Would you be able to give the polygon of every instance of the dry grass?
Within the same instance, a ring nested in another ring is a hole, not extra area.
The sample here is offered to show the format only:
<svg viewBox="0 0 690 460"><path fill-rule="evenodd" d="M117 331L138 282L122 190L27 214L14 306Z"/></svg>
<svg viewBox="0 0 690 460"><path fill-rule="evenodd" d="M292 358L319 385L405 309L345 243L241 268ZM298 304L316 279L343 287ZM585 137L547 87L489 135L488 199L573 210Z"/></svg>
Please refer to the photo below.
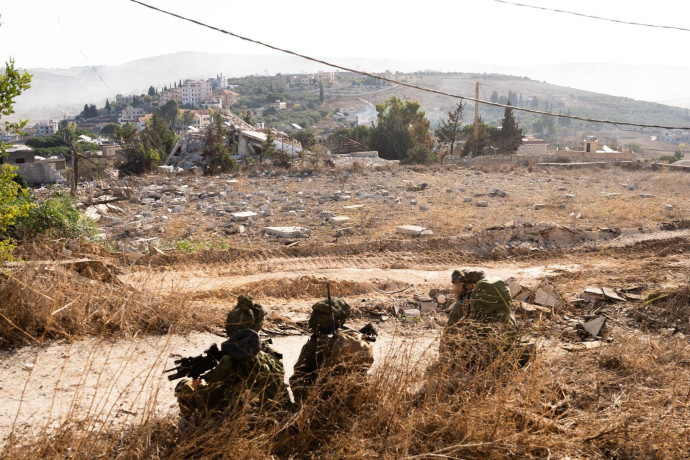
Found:
<svg viewBox="0 0 690 460"><path fill-rule="evenodd" d="M690 448L689 397L690 379L687 342L673 339L656 339L640 334L625 338L612 346L584 353L562 356L546 350L527 368L501 371L494 366L471 374L459 374L435 367L425 375L425 362L430 358L409 347L391 352L366 380L343 379L320 389L334 394L325 398L312 397L299 409L268 415L246 407L234 408L230 417L208 423L182 437L171 419L151 411L135 423L119 428L110 420L100 423L90 420L68 420L52 434L16 440L5 449L6 458L98 458L105 456L116 458L555 458L684 458ZM427 381L426 397L419 397L416 392L421 381Z"/></svg>
<svg viewBox="0 0 690 460"><path fill-rule="evenodd" d="M73 269L59 265L41 264L29 264L21 268L10 270L0 275L0 349L30 343L37 343L44 339L73 339L85 336L122 335L132 335L138 332L166 333L172 330L183 331L204 329L208 322L204 311L189 310L187 300L175 294L164 297L152 295L115 282L106 282L80 275Z"/></svg>

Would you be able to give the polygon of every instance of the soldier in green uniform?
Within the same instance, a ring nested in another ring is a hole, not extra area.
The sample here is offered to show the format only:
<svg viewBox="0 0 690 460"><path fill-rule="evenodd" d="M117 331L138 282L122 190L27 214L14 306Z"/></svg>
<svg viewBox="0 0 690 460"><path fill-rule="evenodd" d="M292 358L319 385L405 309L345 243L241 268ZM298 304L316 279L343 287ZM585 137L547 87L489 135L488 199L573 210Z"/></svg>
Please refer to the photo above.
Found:
<svg viewBox="0 0 690 460"><path fill-rule="evenodd" d="M517 337L517 327L509 288L503 280L485 278L483 271L465 270L455 270L452 275L453 290L457 299L451 309L446 326L442 334L439 352L444 359L465 360L465 367L482 366L514 345Z"/></svg>
<svg viewBox="0 0 690 460"><path fill-rule="evenodd" d="M257 333L261 328L267 310L247 296L240 296L236 307L229 313L224 327L230 338L223 350L225 354L215 367L198 379L183 379L176 385L175 392L183 419L194 425L198 417L211 413L217 415L234 408L250 406L262 410L277 408L289 404L289 395L284 380L284 370L281 355L273 350L267 343L261 341Z"/></svg>
<svg viewBox="0 0 690 460"><path fill-rule="evenodd" d="M351 307L341 298L332 298L330 305L328 300L322 300L313 305L309 323L312 334L302 349L294 369L294 373L290 380L290 386L296 401L300 402L306 399L310 389L315 386L317 382L324 383L320 379L325 376L340 375L359 375L364 376L373 363L373 349L362 333L345 327L345 321L350 317Z"/></svg>

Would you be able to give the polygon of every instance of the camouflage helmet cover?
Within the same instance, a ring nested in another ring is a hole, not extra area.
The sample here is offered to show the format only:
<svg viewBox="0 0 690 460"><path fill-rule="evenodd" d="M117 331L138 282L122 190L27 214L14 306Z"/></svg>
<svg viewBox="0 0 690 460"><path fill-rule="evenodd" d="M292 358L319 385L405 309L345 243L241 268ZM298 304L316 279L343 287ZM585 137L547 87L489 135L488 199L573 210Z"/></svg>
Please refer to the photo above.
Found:
<svg viewBox="0 0 690 460"><path fill-rule="evenodd" d="M451 276L452 283L455 284L460 282L468 284L475 284L482 280L485 276L484 272L479 270L455 270Z"/></svg>
<svg viewBox="0 0 690 460"><path fill-rule="evenodd" d="M332 298L332 310L333 316L331 316L331 308L327 299L321 300L312 306L312 313L309 319L309 326L313 331L330 332L335 328L339 328L343 326L351 314L351 308L347 302L340 298ZM335 321L334 325L331 317Z"/></svg>
<svg viewBox="0 0 690 460"><path fill-rule="evenodd" d="M234 332L245 329L251 329L258 332L261 328L263 320L267 313L263 306L254 302L250 296L240 295L237 302L237 306L230 311L225 322L225 329L228 336L231 336Z"/></svg>

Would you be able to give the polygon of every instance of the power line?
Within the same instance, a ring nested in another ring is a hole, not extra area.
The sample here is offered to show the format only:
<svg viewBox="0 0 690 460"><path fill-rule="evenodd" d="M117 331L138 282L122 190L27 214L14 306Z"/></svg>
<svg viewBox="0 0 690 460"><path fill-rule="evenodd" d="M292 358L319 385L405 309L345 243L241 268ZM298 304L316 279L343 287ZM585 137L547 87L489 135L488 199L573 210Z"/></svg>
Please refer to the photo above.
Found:
<svg viewBox="0 0 690 460"><path fill-rule="evenodd" d="M514 110L542 115L559 116L553 113L492 102L474 97L465 96L403 82L382 76L344 66L302 54L241 35L165 10L138 0L129 0L132 2L153 10L221 33L277 51L348 72L384 81L404 87L462 100L503 108L510 107ZM690 126L676 126L654 125L639 123L598 119L569 115L559 115L562 117L587 122L639 127L654 128L673 130L690 130Z"/></svg>
<svg viewBox="0 0 690 460"><path fill-rule="evenodd" d="M59 5L60 4L56 3L57 13L56 15L58 23L63 32L64 35L69 39L72 44L86 60L89 66L107 88L112 94L114 92L94 66L89 58L82 50L78 45L71 35L65 28L62 23L60 15L60 10Z"/></svg>
<svg viewBox="0 0 690 460"><path fill-rule="evenodd" d="M690 32L690 29L681 27L634 22L602 17L598 16L575 12L533 5L511 2L503 0L493 0L496 2L514 6L523 7L547 11L568 14L576 16L622 24L648 27L655 28L667 29Z"/></svg>

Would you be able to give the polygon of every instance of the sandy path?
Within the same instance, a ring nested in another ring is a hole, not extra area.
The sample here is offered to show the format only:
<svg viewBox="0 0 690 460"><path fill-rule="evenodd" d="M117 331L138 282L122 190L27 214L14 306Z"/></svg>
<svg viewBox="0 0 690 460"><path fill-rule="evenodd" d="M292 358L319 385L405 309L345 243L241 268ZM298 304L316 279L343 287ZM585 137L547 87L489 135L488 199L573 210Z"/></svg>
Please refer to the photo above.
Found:
<svg viewBox="0 0 690 460"><path fill-rule="evenodd" d="M5 442L16 420L15 433L23 433L54 428L65 418L103 420L116 424L129 422L148 413L153 409L161 413L175 414L177 409L173 393L174 383L167 380L162 370L173 365L174 357L199 354L213 342L220 343L223 339L212 334L196 333L185 336L152 336L117 341L89 339L69 344L53 344L40 350L36 347L26 347L12 353L4 352L0 355L0 437L0 446ZM424 338L406 338L384 333L374 345L376 363L380 363L388 353L412 347L423 361L432 359L435 352L434 340L438 330L427 330ZM275 348L283 353L287 381L307 336L287 336L273 339Z"/></svg>

